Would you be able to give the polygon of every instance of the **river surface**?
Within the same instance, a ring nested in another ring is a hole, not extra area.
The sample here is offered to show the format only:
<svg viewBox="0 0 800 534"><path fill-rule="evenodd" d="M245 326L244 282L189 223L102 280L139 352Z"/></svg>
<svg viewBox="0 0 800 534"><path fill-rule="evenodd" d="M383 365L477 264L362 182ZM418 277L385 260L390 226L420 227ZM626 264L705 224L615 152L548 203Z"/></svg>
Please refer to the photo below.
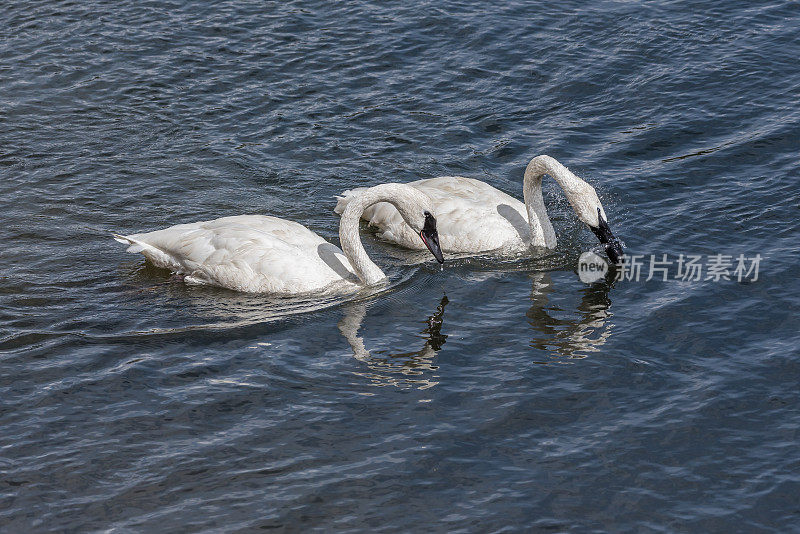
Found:
<svg viewBox="0 0 800 534"><path fill-rule="evenodd" d="M800 188L800 5L796 2L452 2L19 2L0 7L0 531L11 532L246 532L259 530L365 532L797 532L800 527L800 349ZM558 249L517 260L451 258L441 271L429 256L420 264L364 227L366 248L391 279L383 288L335 299L282 299L186 285L113 241L111 235L242 213L260 213L292 218L338 244L335 195L347 188L446 175L473 176L521 199L523 168L537 154L551 154L595 187L628 254L642 256L642 274L617 271L591 286L578 279L578 256L598 245L552 180L545 179L545 199L559 237ZM700 276L678 277L679 256L699 255ZM647 282L652 256L674 262ZM727 277L710 275L721 254Z"/></svg>

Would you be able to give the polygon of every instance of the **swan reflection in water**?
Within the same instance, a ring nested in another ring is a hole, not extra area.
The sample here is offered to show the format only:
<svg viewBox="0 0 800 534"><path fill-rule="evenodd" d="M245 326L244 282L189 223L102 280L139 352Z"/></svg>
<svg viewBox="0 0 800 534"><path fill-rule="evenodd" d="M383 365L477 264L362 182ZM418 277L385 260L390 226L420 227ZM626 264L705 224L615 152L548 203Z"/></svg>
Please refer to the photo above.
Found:
<svg viewBox="0 0 800 534"><path fill-rule="evenodd" d="M609 310L611 302L608 293L611 286L609 282L603 281L590 285L580 291L584 293L576 310L566 310L550 305L548 295L554 291L551 276L547 273L536 273L532 275L531 306L526 314L530 326L536 331L530 345L550 355L550 360L536 363L569 363L569 360L586 358L591 353L599 352L612 334L613 323L608 320L614 315ZM578 318L565 318L576 311Z"/></svg>
<svg viewBox="0 0 800 534"><path fill-rule="evenodd" d="M353 374L369 379L373 386L391 386L406 388L428 389L438 384L436 372L438 368L433 362L436 355L445 342L447 336L441 333L444 310L448 302L447 296L443 296L435 312L427 318L426 326L421 332L426 338L423 346L419 351L390 353L383 351L369 351L365 346L363 338L359 336L358 332L365 317L368 305L364 302L354 303L345 306L345 316L338 322L338 328L349 344L355 358L366 365L369 371L358 371Z"/></svg>
<svg viewBox="0 0 800 534"><path fill-rule="evenodd" d="M528 275L532 282L529 308L521 310L511 303L512 322L523 320L522 313L533 331L529 346L546 355L533 363L546 364L568 364L602 351L614 328L609 295L612 284L605 280L580 289L580 302L573 306L560 307L551 303L551 294L564 294L563 288L556 290L549 272L535 272ZM434 313L427 318L421 331L423 339L419 350L408 352L369 351L358 334L371 303L362 295L360 301L342 303L345 316L338 322L338 329L350 345L353 356L366 366L366 370L355 373L370 380L373 385L426 389L439 384L438 368L434 359L448 337L441 333L444 311L449 299L444 295ZM181 305L192 302L196 316L205 318L196 324L186 325L180 315L180 325L166 325L162 316L157 322L159 326L151 325L142 333L171 333L189 330L225 329L255 325L342 304L341 298L324 301L312 301L296 298L265 300L261 297L214 288L190 288L166 280L156 288L170 297L166 302ZM148 282L157 274L167 278L164 271L142 273L142 266L137 264L132 270L134 278L144 277ZM479 279L482 284L503 273L493 273ZM520 295L510 298L518 303L525 298ZM138 287L137 292L155 289Z"/></svg>

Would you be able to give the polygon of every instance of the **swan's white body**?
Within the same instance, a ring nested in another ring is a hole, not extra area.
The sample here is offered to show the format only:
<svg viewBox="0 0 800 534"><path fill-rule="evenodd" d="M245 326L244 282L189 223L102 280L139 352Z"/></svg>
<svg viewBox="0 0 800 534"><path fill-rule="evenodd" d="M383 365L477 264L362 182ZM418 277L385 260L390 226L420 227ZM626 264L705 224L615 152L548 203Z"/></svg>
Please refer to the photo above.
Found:
<svg viewBox="0 0 800 534"><path fill-rule="evenodd" d="M155 265L182 274L186 283L213 285L242 291L292 294L316 291L343 280L352 284L358 281L355 271L342 251L299 223L275 217L259 215L241 215L175 226L151 232L117 237L118 241L130 244L128 252L140 252ZM341 269L336 271L331 260L339 262ZM327 264L320 252L329 254Z"/></svg>
<svg viewBox="0 0 800 534"><path fill-rule="evenodd" d="M375 284L385 279L384 272L368 258L358 235L358 220L364 209L375 202L390 202L398 208L410 225L422 231L424 223L424 211L434 212L430 200L422 193L404 184L384 184L365 190L355 197L350 208L343 213L340 223L340 239L344 252L301 224L276 217L257 215L243 215L174 226L156 231L125 236L115 235L116 240L129 245L128 252L140 252L155 265L183 275L187 283L218 286L241 291L290 295L318 292L327 289L350 290L362 285Z"/></svg>
<svg viewBox="0 0 800 534"><path fill-rule="evenodd" d="M407 184L429 196L434 203L441 247L444 252L459 253L481 253L493 251L504 253L518 252L533 246L556 248L556 235L547 213L542 196L541 181L544 174L552 176L561 186L579 218L593 228L599 225L598 207L605 220L605 213L593 187L576 176L552 157L542 155L532 159L526 169L523 185L525 204L480 180L450 176L415 181ZM420 245L395 208L388 203L379 203L365 209L361 217L378 227L381 238L407 248L420 249ZM361 189L344 191L335 209L336 213L342 213L350 201Z"/></svg>

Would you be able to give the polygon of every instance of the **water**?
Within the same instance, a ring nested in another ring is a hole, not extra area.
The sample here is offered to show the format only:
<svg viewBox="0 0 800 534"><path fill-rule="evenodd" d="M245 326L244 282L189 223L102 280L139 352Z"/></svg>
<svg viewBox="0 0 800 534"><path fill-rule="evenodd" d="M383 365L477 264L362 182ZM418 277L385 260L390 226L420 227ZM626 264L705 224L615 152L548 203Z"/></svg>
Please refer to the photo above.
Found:
<svg viewBox="0 0 800 534"><path fill-rule="evenodd" d="M0 48L0 399L0 523L3 531L236 532L263 529L361 531L789 531L800 523L798 270L798 192L800 8L796 2L679 2L458 3L20 2L3 7ZM441 272L431 260L420 266L368 234L367 247L392 280L381 292L319 302L244 295L217 289L187 287L129 254L110 235L241 213L265 213L291 218L336 241L335 193L351 187L451 174L475 176L519 198L525 163L540 152L554 156L596 187L614 230L632 254L762 255L758 281L607 281L587 286L576 277L577 257L596 243L549 180L544 193L560 239L556 252L522 261L453 260Z"/></svg>

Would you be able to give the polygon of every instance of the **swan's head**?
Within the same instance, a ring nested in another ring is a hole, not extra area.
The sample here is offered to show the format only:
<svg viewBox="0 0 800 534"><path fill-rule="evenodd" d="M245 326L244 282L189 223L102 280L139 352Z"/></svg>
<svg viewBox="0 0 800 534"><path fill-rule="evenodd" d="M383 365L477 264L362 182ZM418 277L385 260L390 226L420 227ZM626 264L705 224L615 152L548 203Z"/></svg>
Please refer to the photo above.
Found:
<svg viewBox="0 0 800 534"><path fill-rule="evenodd" d="M598 206L596 210L596 225L587 222L589 227L603 245L606 253L609 258L613 263L618 264L624 259L624 253L620 242L613 234L602 211L602 207Z"/></svg>
<svg viewBox="0 0 800 534"><path fill-rule="evenodd" d="M423 212L424 220L422 227L418 232L423 242L439 263L443 264L444 260L441 248L439 242L438 232L436 226L436 218L427 210Z"/></svg>
<svg viewBox="0 0 800 534"><path fill-rule="evenodd" d="M372 188L388 192L386 199L395 206L406 223L421 239L424 244L439 263L443 265L444 259L440 245L436 219L434 215L435 211L433 202L427 194L407 184L383 184Z"/></svg>
<svg viewBox="0 0 800 534"><path fill-rule="evenodd" d="M548 174L556 180L564 191L578 218L588 226L604 246L607 256L617 265L623 258L623 251L620 241L614 237L608 224L606 215L594 188L590 185L576 176L559 162L550 156L541 155L532 159L525 171L525 184L526 204L530 191L537 191L541 203L541 178L544 174Z"/></svg>

